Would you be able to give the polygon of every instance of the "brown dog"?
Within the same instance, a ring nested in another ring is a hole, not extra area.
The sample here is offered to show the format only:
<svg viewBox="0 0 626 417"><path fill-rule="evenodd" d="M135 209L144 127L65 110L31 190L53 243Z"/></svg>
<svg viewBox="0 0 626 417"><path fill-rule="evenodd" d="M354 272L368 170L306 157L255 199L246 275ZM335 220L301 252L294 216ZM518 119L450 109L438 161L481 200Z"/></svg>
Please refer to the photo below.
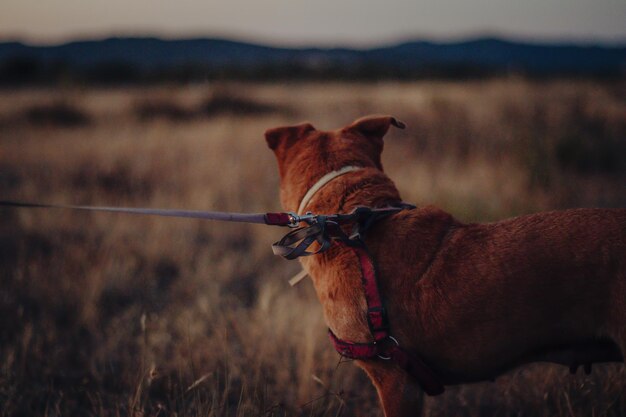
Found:
<svg viewBox="0 0 626 417"><path fill-rule="evenodd" d="M488 224L463 224L442 210L429 206L397 213L376 223L366 236L366 242L378 266L379 287L388 311L391 330L403 349L422 358L444 385L491 379L509 368L532 361L549 361L571 365L605 361L622 361L626 354L626 209L578 209L529 215ZM382 170L383 137L391 126L405 127L389 116L369 116L336 131L322 132L307 124L271 129L266 132L267 143L276 155L280 176L280 195L284 209L295 212L307 194L302 211L327 214L349 212L358 206L380 207L400 200L398 190ZM303 266L312 278L318 296L322 304L327 324L338 337L348 341L369 342L371 338L365 316L366 307L359 263L349 247L335 246L325 253L302 259ZM419 413L421 392L416 381L393 362L380 360L356 361L367 373L376 387L386 416L404 416ZM346 167L360 167L329 180L320 186L320 178Z"/></svg>

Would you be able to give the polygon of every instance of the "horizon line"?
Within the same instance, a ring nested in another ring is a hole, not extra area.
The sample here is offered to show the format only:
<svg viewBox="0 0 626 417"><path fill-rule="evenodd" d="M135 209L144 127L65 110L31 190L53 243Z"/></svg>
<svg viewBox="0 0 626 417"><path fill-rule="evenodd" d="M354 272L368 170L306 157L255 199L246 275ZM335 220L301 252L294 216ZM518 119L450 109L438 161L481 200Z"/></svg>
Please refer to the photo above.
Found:
<svg viewBox="0 0 626 417"><path fill-rule="evenodd" d="M77 42L95 42L110 39L155 39L164 41L205 40L223 40L277 48L298 49L371 49L398 45L406 43L423 41L438 44L445 44L458 43L484 39L492 39L515 43L543 45L574 46L614 48L626 47L626 37L612 37L608 38L563 36L564 37L508 34L502 32L485 30L477 30L462 34L438 35L419 34L388 37L379 41L371 42L340 40L335 42L321 41L309 41L287 42L268 37L239 34L200 33L196 31L190 31L184 34L153 31L134 32L130 31L115 31L99 33L69 35L56 38L49 42L43 41L41 36L37 36L21 34L9 35L0 35L0 43L19 43L33 47L52 47L65 45Z"/></svg>

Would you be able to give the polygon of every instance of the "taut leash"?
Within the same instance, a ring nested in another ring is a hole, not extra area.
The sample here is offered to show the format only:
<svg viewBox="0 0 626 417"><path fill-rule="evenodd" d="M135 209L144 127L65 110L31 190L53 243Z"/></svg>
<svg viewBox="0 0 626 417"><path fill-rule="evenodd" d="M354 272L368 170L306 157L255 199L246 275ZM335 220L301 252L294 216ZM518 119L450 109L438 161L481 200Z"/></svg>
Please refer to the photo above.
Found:
<svg viewBox="0 0 626 417"><path fill-rule="evenodd" d="M342 356L360 360L390 360L396 363L417 381L428 395L437 395L445 391L443 386L427 364L418 356L413 355L401 347L399 341L391 335L387 313L378 284L376 263L365 244L363 235L376 221L403 210L416 208L410 204L400 203L381 208L358 207L349 213L343 214L318 215L310 213L302 215L287 212L267 213L238 213L207 211L141 208L48 204L0 200L0 207L70 209L77 210L189 218L222 221L252 223L295 228L272 246L274 253L289 260L317 254L328 250L336 242L353 250L359 261L367 307L366 316L372 338L370 343L357 343L340 339L329 329L329 335L335 348ZM350 222L353 226L351 235L346 234L341 226ZM316 250L307 250L315 243L319 244ZM294 283L304 275L302 273L292 279Z"/></svg>
<svg viewBox="0 0 626 417"><path fill-rule="evenodd" d="M343 237L339 225L351 222L362 222L377 217L394 213L414 206L403 204L391 207L377 208L358 207L350 213L340 214L319 215L308 212L302 215L289 212L246 213L150 208L73 205L68 205L4 200L0 200L0 207L64 209L88 211L171 217L259 224L293 228L294 230L272 245L274 253L290 260L323 252L329 249L333 240L337 240L339 236ZM312 252L307 250L315 241L321 245L316 251Z"/></svg>
<svg viewBox="0 0 626 417"><path fill-rule="evenodd" d="M237 213L210 211L167 209L119 207L74 205L67 205L0 200L0 207L41 208L66 209L103 212L158 216L167 217L190 218L208 220L262 224L278 226L296 227L303 219L311 216L299 216L293 213L276 212L260 213Z"/></svg>

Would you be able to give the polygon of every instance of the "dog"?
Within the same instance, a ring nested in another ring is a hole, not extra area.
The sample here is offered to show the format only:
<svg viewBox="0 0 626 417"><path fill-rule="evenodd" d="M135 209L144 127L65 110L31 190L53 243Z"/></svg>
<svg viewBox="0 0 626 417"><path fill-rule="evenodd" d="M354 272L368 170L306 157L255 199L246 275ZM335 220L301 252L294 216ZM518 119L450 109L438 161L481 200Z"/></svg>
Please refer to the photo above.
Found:
<svg viewBox="0 0 626 417"><path fill-rule="evenodd" d="M486 224L464 224L439 208L427 206L400 211L374 223L364 238L372 258L377 263L378 285L387 310L389 325L396 342L407 352L420 358L445 386L492 379L510 369L528 362L547 361L571 366L573 371L582 363L588 368L592 362L622 362L626 356L626 209L574 209L533 214ZM393 181L384 173L381 161L383 138L391 127L404 128L404 124L390 116L367 116L339 130L321 132L308 123L270 129L264 135L277 160L280 179L280 197L283 208L289 212L348 213L357 207L384 207L402 201ZM365 312L367 308L362 281L362 272L354 253L345 245L333 245L329 251L301 259L304 269L311 278L322 306L327 325L338 338L363 343L372 342ZM381 359L356 360L375 385L385 417L411 416L420 412L423 393L418 382L395 362Z"/></svg>

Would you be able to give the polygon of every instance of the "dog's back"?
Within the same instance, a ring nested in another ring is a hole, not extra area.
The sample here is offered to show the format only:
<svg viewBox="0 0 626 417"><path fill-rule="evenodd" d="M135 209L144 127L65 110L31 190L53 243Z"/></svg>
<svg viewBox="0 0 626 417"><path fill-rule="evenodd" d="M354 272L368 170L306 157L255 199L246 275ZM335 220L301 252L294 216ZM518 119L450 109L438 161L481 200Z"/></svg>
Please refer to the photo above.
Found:
<svg viewBox="0 0 626 417"><path fill-rule="evenodd" d="M626 209L578 209L529 215L494 223L465 225L447 220L440 214L433 217L432 209L417 210L413 216L440 219L429 228L410 232L414 241L439 235L441 239L426 265L411 269L424 271L420 276L415 276L411 294L390 283L390 306L404 306L402 311L396 311L399 317L413 317L416 321L407 326L407 332L419 335L415 348L440 368L447 370L451 378L476 379L487 377L517 363L531 360L543 351L577 343L584 344L609 338L626 351ZM397 279L399 270L407 262L401 251L388 250L383 243L379 248L380 256L395 257L384 262L383 279ZM423 241L409 244L424 254ZM450 227L444 235L439 232L446 221ZM393 243L395 238L392 230L386 239Z"/></svg>

